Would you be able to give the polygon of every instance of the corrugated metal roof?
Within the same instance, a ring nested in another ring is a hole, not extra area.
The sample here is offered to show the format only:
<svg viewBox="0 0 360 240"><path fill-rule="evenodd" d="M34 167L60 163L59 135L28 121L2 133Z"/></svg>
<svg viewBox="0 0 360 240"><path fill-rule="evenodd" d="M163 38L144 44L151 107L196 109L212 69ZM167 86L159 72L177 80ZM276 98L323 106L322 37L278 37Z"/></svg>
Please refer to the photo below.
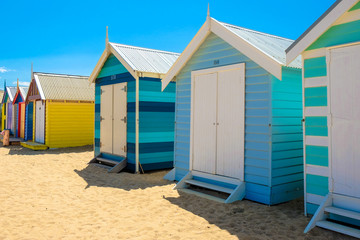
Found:
<svg viewBox="0 0 360 240"><path fill-rule="evenodd" d="M41 73L34 73L35 79L37 78L39 81L38 87L43 99L50 100L63 100L94 101L95 89L93 84L89 85L88 77L84 76L78 76L57 74Z"/></svg>
<svg viewBox="0 0 360 240"><path fill-rule="evenodd" d="M6 87L9 98L11 102L12 102L15 96L17 91L17 87Z"/></svg>
<svg viewBox="0 0 360 240"><path fill-rule="evenodd" d="M286 55L285 50L295 41L292 40L273 35L268 34L252 30L229 24L221 22L220 23L224 26L231 31L255 47L266 54L274 59L283 65L286 65ZM300 68L302 67L301 56L300 56L294 60L288 67Z"/></svg>
<svg viewBox="0 0 360 240"><path fill-rule="evenodd" d="M28 92L29 87L19 87L20 92L22 96L24 99L24 101L26 97Z"/></svg>
<svg viewBox="0 0 360 240"><path fill-rule="evenodd" d="M3 101L4 91L3 90L0 90L0 99L1 99L1 101ZM3 103L1 102L1 103Z"/></svg>
<svg viewBox="0 0 360 240"><path fill-rule="evenodd" d="M130 67L136 71L143 72L156 73L165 74L170 68L176 60L180 54L176 53L157 50L137 47L126 45L114 43L109 43L116 51L130 66Z"/></svg>

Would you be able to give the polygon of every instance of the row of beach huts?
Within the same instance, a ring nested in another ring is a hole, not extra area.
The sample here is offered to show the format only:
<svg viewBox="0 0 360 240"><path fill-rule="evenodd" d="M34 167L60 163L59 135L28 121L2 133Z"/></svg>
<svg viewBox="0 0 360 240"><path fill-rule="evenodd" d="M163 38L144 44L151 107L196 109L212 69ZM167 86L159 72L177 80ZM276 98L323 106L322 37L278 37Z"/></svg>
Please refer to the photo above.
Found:
<svg viewBox="0 0 360 240"><path fill-rule="evenodd" d="M274 205L304 196L305 213L313 216L305 232L317 226L360 238L360 138L360 109L357 94L360 88L360 2L356 0L338 0L303 34L295 41L221 22L209 16L195 36L181 54L120 44L109 42L106 34L106 47L90 77L75 76L32 72L32 79L29 88L17 87L6 87L2 102L2 128L9 129L14 136L23 139L22 145L36 150L40 149L78 146L94 144L94 158L89 162L108 166L109 172L119 172L125 170L136 173L153 170L173 168L164 178L177 181L176 189L226 203L246 199L269 205ZM225 197L216 197L200 188L223 193Z"/></svg>

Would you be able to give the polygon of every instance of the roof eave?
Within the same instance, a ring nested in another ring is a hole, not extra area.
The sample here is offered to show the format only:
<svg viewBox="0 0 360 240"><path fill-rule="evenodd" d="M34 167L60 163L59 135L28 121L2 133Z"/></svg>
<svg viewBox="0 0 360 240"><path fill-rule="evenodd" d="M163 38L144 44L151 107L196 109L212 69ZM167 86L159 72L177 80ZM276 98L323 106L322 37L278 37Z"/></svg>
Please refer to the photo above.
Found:
<svg viewBox="0 0 360 240"><path fill-rule="evenodd" d="M330 28L333 23L355 4L356 4L358 0L337 0L333 5L312 24L297 40L286 49L286 64L288 65L298 56L303 52L318 38L328 29Z"/></svg>

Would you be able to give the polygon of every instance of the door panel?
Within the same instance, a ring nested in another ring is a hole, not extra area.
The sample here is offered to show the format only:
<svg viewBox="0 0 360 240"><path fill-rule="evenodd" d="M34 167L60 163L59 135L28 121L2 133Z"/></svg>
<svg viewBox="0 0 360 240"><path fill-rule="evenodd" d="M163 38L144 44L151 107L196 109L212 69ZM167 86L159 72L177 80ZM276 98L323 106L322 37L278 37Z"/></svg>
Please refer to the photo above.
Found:
<svg viewBox="0 0 360 240"><path fill-rule="evenodd" d="M36 101L36 106L35 125L35 141L39 143L45 143L45 138L44 140L45 134L45 103L44 103L41 101Z"/></svg>
<svg viewBox="0 0 360 240"><path fill-rule="evenodd" d="M20 137L23 138L25 137L25 104L24 103L20 104L21 106L21 110L20 125Z"/></svg>
<svg viewBox="0 0 360 240"><path fill-rule="evenodd" d="M195 170L215 174L216 148L216 116L217 82L217 73L210 73L212 74L196 75L193 83L194 93L192 96L194 97L193 102L193 170Z"/></svg>
<svg viewBox="0 0 360 240"><path fill-rule="evenodd" d="M217 138L217 149L216 174L236 178L243 180L244 172L243 174L244 158L244 104L245 106L244 97L244 73L242 69L236 69L234 70L218 72L218 115Z"/></svg>
<svg viewBox="0 0 360 240"><path fill-rule="evenodd" d="M100 143L101 141L100 151L103 152L112 154L113 130L113 117L112 113L113 109L113 90L112 85L101 86L101 102L100 113L101 117L100 128Z"/></svg>
<svg viewBox="0 0 360 240"><path fill-rule="evenodd" d="M113 154L124 156L126 156L127 132L127 125L126 121L127 113L127 94L126 89L127 83L120 83L114 85L114 106L113 113L114 117L113 124Z"/></svg>
<svg viewBox="0 0 360 240"><path fill-rule="evenodd" d="M360 111L358 97L358 92L360 88L360 44L354 46L334 49L330 51L330 106L332 118L332 125L330 130L331 134L331 164L333 183L333 192L354 197L360 197L360 174L358 174L360 167Z"/></svg>

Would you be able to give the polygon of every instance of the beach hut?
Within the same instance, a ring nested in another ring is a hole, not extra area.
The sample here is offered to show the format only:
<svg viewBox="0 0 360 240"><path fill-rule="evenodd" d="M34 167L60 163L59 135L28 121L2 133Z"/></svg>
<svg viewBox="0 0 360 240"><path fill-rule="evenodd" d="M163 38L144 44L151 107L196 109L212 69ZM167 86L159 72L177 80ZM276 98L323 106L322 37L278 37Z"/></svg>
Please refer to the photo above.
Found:
<svg viewBox="0 0 360 240"><path fill-rule="evenodd" d="M90 83L95 83L95 157L90 163L101 163L111 166L110 172L120 172L124 167L131 172L135 172L168 168L173 168L173 151L174 129L175 82L164 92L161 91L161 79L175 61L179 54L175 53L108 42L106 37L106 48L89 78Z"/></svg>
<svg viewBox="0 0 360 240"><path fill-rule="evenodd" d="M15 131L14 133L15 137L21 138L24 139L25 131L24 126L25 128L25 98L27 94L28 90L28 87L19 87L18 85L17 90L15 96L12 103L13 103L13 109L16 109L15 126Z"/></svg>
<svg viewBox="0 0 360 240"><path fill-rule="evenodd" d="M195 191L196 186L225 193L226 200L218 198L216 200L229 203L243 198L270 205L288 201L303 195L303 157L302 134L301 61L297 59L285 67L285 50L293 41L288 39L220 22L209 16L204 24L162 80L162 87L166 90L171 81L176 81L176 100L174 169L164 178L179 181L175 188L187 192L204 195Z"/></svg>
<svg viewBox="0 0 360 240"><path fill-rule="evenodd" d="M25 130L27 139L32 139L33 141L22 142L21 145L28 148L36 150L51 148L73 147L93 144L94 124L94 85L88 83L88 77L60 74L44 73L34 72L25 101L27 105L32 107L27 107Z"/></svg>
<svg viewBox="0 0 360 240"><path fill-rule="evenodd" d="M1 111L1 130L5 129L4 128L5 121L4 117L5 119L4 113L4 109L2 101L4 95L4 91L2 90L0 90L0 97L1 101L0 105Z"/></svg>
<svg viewBox="0 0 360 240"><path fill-rule="evenodd" d="M13 110L13 104L12 104L14 97L16 93L17 88L15 87L7 87L5 86L4 90L5 88L4 94L2 100L2 126L2 130L7 129L11 130L10 131L10 134L14 134L13 114L12 108Z"/></svg>
<svg viewBox="0 0 360 240"><path fill-rule="evenodd" d="M340 224L344 222L360 226L360 116L358 92L360 85L360 3L356 0L346 0L335 2L318 20L287 49L287 62L291 62L301 53L303 60L303 89L305 129L304 134L305 214L314 215L305 232L316 226L322 227L354 236L360 237L360 231ZM337 224L326 220L338 220Z"/></svg>

